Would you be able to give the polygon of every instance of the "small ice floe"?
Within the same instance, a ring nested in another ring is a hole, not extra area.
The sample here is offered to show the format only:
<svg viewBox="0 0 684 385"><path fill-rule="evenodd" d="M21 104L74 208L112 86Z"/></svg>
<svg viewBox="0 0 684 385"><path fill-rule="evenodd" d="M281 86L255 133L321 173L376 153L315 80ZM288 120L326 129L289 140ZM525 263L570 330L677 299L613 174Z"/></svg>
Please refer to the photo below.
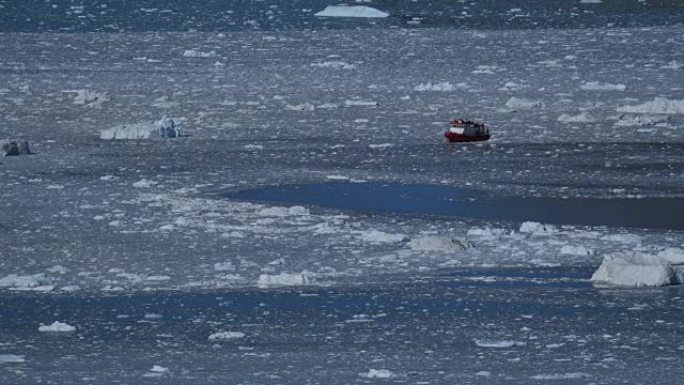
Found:
<svg viewBox="0 0 684 385"><path fill-rule="evenodd" d="M11 156L27 155L32 154L29 147L29 143L24 140L11 139L13 140L0 140L0 157Z"/></svg>
<svg viewBox="0 0 684 385"><path fill-rule="evenodd" d="M457 88L449 82L444 82L434 83L428 82L426 83L422 83L414 87L414 91L429 91L448 92L453 91Z"/></svg>
<svg viewBox="0 0 684 385"><path fill-rule="evenodd" d="M369 230L367 231L362 231L359 235L362 241L373 244L377 244L394 243L403 242L409 239L403 234L399 234L387 233L382 231L374 230Z"/></svg>
<svg viewBox="0 0 684 385"><path fill-rule="evenodd" d="M379 144L369 144L369 148L374 149L386 149L391 147L394 145L391 143L383 143Z"/></svg>
<svg viewBox="0 0 684 385"><path fill-rule="evenodd" d="M558 122L569 123L586 123L595 122L597 118L595 118L586 112L583 112L577 115L561 114L557 119Z"/></svg>
<svg viewBox="0 0 684 385"><path fill-rule="evenodd" d="M0 364L7 363L22 363L26 361L24 356L22 355L6 354L0 354Z"/></svg>
<svg viewBox="0 0 684 385"><path fill-rule="evenodd" d="M503 229L499 228L493 228L485 227L483 228L472 228L468 230L466 236L469 238L478 238L488 240L493 240L500 239L507 232Z"/></svg>
<svg viewBox="0 0 684 385"><path fill-rule="evenodd" d="M475 340L476 346L486 348L501 348L522 347L527 346L527 342L508 340Z"/></svg>
<svg viewBox="0 0 684 385"><path fill-rule="evenodd" d="M299 273L281 273L276 275L262 274L258 277L257 284L258 288L284 287L293 286L304 286L312 284L314 281L314 275L306 270Z"/></svg>
<svg viewBox="0 0 684 385"><path fill-rule="evenodd" d="M505 104L505 106L512 110L525 109L530 109L543 107L543 103L541 101L515 97L511 97Z"/></svg>
<svg viewBox="0 0 684 385"><path fill-rule="evenodd" d="M105 102L109 101L110 99L108 92L104 91L93 91L85 89L79 89L81 90L69 91L70 92L75 92L76 94L73 104L82 105L89 107L99 107Z"/></svg>
<svg viewBox="0 0 684 385"><path fill-rule="evenodd" d="M145 122L115 126L100 132L100 138L108 140L121 139L140 139L163 138L174 138L183 136L182 131L175 123L173 119L164 117L158 121L150 122Z"/></svg>
<svg viewBox="0 0 684 385"><path fill-rule="evenodd" d="M208 340L214 341L219 340L227 340L240 339L246 337L245 333L241 332L229 331L224 331L222 332L217 332L210 335L209 334Z"/></svg>
<svg viewBox="0 0 684 385"><path fill-rule="evenodd" d="M539 222L527 221L522 223L519 229L519 233L525 233L533 235L546 235L555 233L558 231L556 227L552 225L539 223Z"/></svg>
<svg viewBox="0 0 684 385"><path fill-rule="evenodd" d="M310 215L310 210L302 206L282 207L274 206L276 207L269 207L261 209L258 213L259 216L272 217L282 217L295 216Z"/></svg>
<svg viewBox="0 0 684 385"><path fill-rule="evenodd" d="M305 103L294 105L288 105L284 106L289 110L298 111L312 111L316 110L316 106L312 104L307 102Z"/></svg>
<svg viewBox="0 0 684 385"><path fill-rule="evenodd" d="M229 261L226 262L214 263L214 270L219 271L226 271L231 272L235 271L235 266Z"/></svg>
<svg viewBox="0 0 684 385"><path fill-rule="evenodd" d="M589 256L594 255L594 251L591 249L581 245L574 246L572 245L565 245L561 247L560 253L561 255L584 256Z"/></svg>
<svg viewBox="0 0 684 385"><path fill-rule="evenodd" d="M136 188L149 188L155 185L157 183L156 182L145 179L142 179L138 181L133 183L132 186Z"/></svg>
<svg viewBox="0 0 684 385"><path fill-rule="evenodd" d="M344 105L346 107L374 107L378 105L378 102L374 101L364 100L345 100Z"/></svg>
<svg viewBox="0 0 684 385"><path fill-rule="evenodd" d="M252 144L248 144L242 147L245 149L251 151L260 151L264 149L264 146L262 145Z"/></svg>
<svg viewBox="0 0 684 385"><path fill-rule="evenodd" d="M326 62L312 63L311 65L312 67L327 68L347 70L356 69L356 65L350 64L346 62L342 61L324 61Z"/></svg>
<svg viewBox="0 0 684 385"><path fill-rule="evenodd" d="M536 380L565 380L582 379L592 377L591 375L586 373L580 372L573 372L569 373L562 373L542 374L534 375L529 378ZM594 0L581 0L584 1L596 1Z"/></svg>
<svg viewBox="0 0 684 385"><path fill-rule="evenodd" d="M660 67L660 68L665 69L670 69L677 70L681 68L684 68L684 64L680 63L679 63L676 61L672 61L667 64Z"/></svg>
<svg viewBox="0 0 684 385"><path fill-rule="evenodd" d="M666 249L658 255L654 255L637 251L630 251L618 252L604 256L603 262L592 276L591 281L598 285L603 285L629 287L655 287L684 283L684 257L675 252Z"/></svg>
<svg viewBox="0 0 684 385"><path fill-rule="evenodd" d="M76 327L68 324L69 323L64 323L57 321L56 321L49 325L41 325L38 329L38 331L43 332L72 332L76 330Z"/></svg>
<svg viewBox="0 0 684 385"><path fill-rule="evenodd" d="M314 14L314 16L323 17L345 17L368 18L385 18L389 16L389 14L374 8L366 6L357 6L337 5L332 6L328 6L323 10Z"/></svg>
<svg viewBox="0 0 684 385"><path fill-rule="evenodd" d="M183 57L188 58L212 58L217 56L215 51L208 51L208 52L192 49L184 50Z"/></svg>
<svg viewBox="0 0 684 385"><path fill-rule="evenodd" d="M622 106L617 108L618 112L630 113L657 114L684 114L684 100L672 100L661 97L657 97L652 101L646 102L642 104L630 106Z"/></svg>
<svg viewBox="0 0 684 385"><path fill-rule="evenodd" d="M660 124L665 123L669 120L669 116L647 115L631 115L627 114L625 115L620 115L617 121L613 125L617 127L632 127L651 126Z"/></svg>
<svg viewBox="0 0 684 385"><path fill-rule="evenodd" d="M394 373L389 370L385 369L370 369L368 372L364 373L360 373L359 376L366 378L372 379L374 378L379 379L383 379L390 378L394 376Z"/></svg>
<svg viewBox="0 0 684 385"><path fill-rule="evenodd" d="M409 247L415 251L446 251L444 252L462 251L467 248L467 241L458 239L448 236L429 235L411 239L409 242Z"/></svg>
<svg viewBox="0 0 684 385"><path fill-rule="evenodd" d="M50 286L52 280L43 273L31 275L22 275L11 274L0 279L0 288L8 288L14 290L30 290Z"/></svg>
<svg viewBox="0 0 684 385"><path fill-rule="evenodd" d="M488 371L477 371L479 372L475 373L475 376L484 377L488 378L492 376L492 374Z"/></svg>
<svg viewBox="0 0 684 385"><path fill-rule="evenodd" d="M627 87L623 84L616 84L604 83L596 81L587 82L583 83L580 87L582 90L589 91L625 91Z"/></svg>
<svg viewBox="0 0 684 385"><path fill-rule="evenodd" d="M168 372L169 369L168 368L157 365L153 365L153 366L150 370L151 372L158 373L164 373Z"/></svg>

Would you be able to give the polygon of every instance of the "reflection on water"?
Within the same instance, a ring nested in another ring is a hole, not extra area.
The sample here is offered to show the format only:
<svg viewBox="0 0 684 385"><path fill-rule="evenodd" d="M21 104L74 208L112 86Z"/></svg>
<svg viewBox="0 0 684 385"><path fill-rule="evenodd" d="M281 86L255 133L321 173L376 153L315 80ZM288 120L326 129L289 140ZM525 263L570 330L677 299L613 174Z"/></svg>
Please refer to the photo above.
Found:
<svg viewBox="0 0 684 385"><path fill-rule="evenodd" d="M476 190L440 186L369 183L323 183L315 184L274 186L226 194L226 198L296 204L305 204L347 210L423 214L521 222L529 220L556 224L587 225L684 230L684 217L674 214L684 212L684 199L678 198L611 199L583 198L498 197Z"/></svg>

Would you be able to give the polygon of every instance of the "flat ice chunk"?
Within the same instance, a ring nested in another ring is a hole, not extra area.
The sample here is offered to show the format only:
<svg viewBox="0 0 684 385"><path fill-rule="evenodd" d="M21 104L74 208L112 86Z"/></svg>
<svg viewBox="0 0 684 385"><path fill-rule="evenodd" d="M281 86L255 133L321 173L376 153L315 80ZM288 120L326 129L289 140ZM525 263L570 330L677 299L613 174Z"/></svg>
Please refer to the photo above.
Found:
<svg viewBox="0 0 684 385"><path fill-rule="evenodd" d="M69 323L64 323L57 321L56 321L49 325L42 325L37 329L41 332L72 332L76 330L76 327L68 324Z"/></svg>
<svg viewBox="0 0 684 385"><path fill-rule="evenodd" d="M369 378L390 378L394 375L393 374L392 372L386 369L371 369L366 373L362 373L358 374L362 377Z"/></svg>
<svg viewBox="0 0 684 385"><path fill-rule="evenodd" d="M580 87L582 90L591 91L625 91L627 87L623 84L617 84L603 83L596 81L587 82L583 83Z"/></svg>
<svg viewBox="0 0 684 385"><path fill-rule="evenodd" d="M26 361L23 355L5 354L0 354L0 364L5 363L22 363Z"/></svg>
<svg viewBox="0 0 684 385"><path fill-rule="evenodd" d="M438 236L424 236L412 239L409 243L409 246L416 251L461 251L466 249L466 242L447 236Z"/></svg>
<svg viewBox="0 0 684 385"><path fill-rule="evenodd" d="M660 97L656 97L653 101L646 102L642 104L631 106L624 106L616 108L618 112L633 113L658 114L684 114L684 100L672 100Z"/></svg>
<svg viewBox="0 0 684 385"><path fill-rule="evenodd" d="M594 254L593 250L581 245L574 246L572 245L563 245L560 251L561 256L562 255L585 256L589 256Z"/></svg>
<svg viewBox="0 0 684 385"><path fill-rule="evenodd" d="M374 244L393 243L401 242L406 240L406 236L402 234L398 234L388 233L382 231L374 230L370 230L361 232L360 236L363 241Z"/></svg>
<svg viewBox="0 0 684 385"><path fill-rule="evenodd" d="M40 274L28 275L20 276L15 274L11 274L0 279L0 288L5 288L26 289L39 287L50 283L51 281L45 274L41 273Z"/></svg>
<svg viewBox="0 0 684 385"><path fill-rule="evenodd" d="M582 112L581 114L575 115L563 114L558 117L557 121L565 123L584 123L595 122L597 119L590 115L586 112Z"/></svg>
<svg viewBox="0 0 684 385"><path fill-rule="evenodd" d="M167 118L163 118L158 121L150 122L144 122L132 124L126 124L112 127L101 131L100 135L101 139L139 139L162 138L174 138L182 135L181 129L177 127L173 119Z"/></svg>
<svg viewBox="0 0 684 385"><path fill-rule="evenodd" d="M680 248L671 247L661 251L657 254L658 257L663 259L671 263L676 264L684 264L684 250Z"/></svg>
<svg viewBox="0 0 684 385"><path fill-rule="evenodd" d="M225 332L219 332L209 335L208 339L211 340L223 340L240 339L245 337L245 333L241 332L227 331L223 331Z"/></svg>
<svg viewBox="0 0 684 385"><path fill-rule="evenodd" d="M105 102L110 100L109 94L105 91L93 91L85 89L81 89L79 90L75 90L76 94L74 100L74 104L80 105L84 105L90 107L99 107Z"/></svg>
<svg viewBox="0 0 684 385"><path fill-rule="evenodd" d="M543 103L541 101L515 97L511 97L506 103L506 107L513 109L530 109L543 107Z"/></svg>
<svg viewBox="0 0 684 385"><path fill-rule="evenodd" d="M429 82L427 83L422 83L414 87L414 91L439 91L446 92L453 91L457 88L449 82L445 82L433 83Z"/></svg>
<svg viewBox="0 0 684 385"><path fill-rule="evenodd" d="M389 16L389 14L368 6L357 6L335 5L333 6L328 6L323 10L315 14L315 16L324 17L349 17L372 18L384 18Z"/></svg>
<svg viewBox="0 0 684 385"><path fill-rule="evenodd" d="M217 56L215 51L203 52L205 51L196 50L192 49L184 50L183 57L188 58L212 58Z"/></svg>
<svg viewBox="0 0 684 385"><path fill-rule="evenodd" d="M281 273L276 275L262 274L258 277L257 284L258 288L280 287L285 286L303 286L311 284L313 281L313 275L306 271L298 273Z"/></svg>
<svg viewBox="0 0 684 385"><path fill-rule="evenodd" d="M661 123L666 123L668 120L668 116L648 115L633 115L628 114L617 117L619 118L614 124L614 126L619 127L631 127L650 126L655 125Z"/></svg>
<svg viewBox="0 0 684 385"><path fill-rule="evenodd" d="M31 154L28 142L23 140L11 139L13 140L0 140L0 156L14 156Z"/></svg>
<svg viewBox="0 0 684 385"><path fill-rule="evenodd" d="M628 251L624 252L619 252L605 256L602 263L591 278L592 282L609 285L631 287L645 287L664 286L674 284L682 283L682 278L681 273L677 273L669 261L658 256L636 251Z"/></svg>
<svg viewBox="0 0 684 385"><path fill-rule="evenodd" d="M535 375L530 377L531 379L536 380L568 380L588 378L592 376L586 373L580 372L573 372L571 373L563 373L543 374ZM583 0L583 2L590 2L587 0Z"/></svg>
<svg viewBox="0 0 684 385"><path fill-rule="evenodd" d="M518 232L540 235L538 234L551 234L557 232L557 228L552 225L539 223L537 222L527 221L523 222Z"/></svg>
<svg viewBox="0 0 684 385"><path fill-rule="evenodd" d="M477 238L490 239L492 240L501 238L505 233L505 229L484 227L485 228L472 228L467 231L467 237L473 237Z"/></svg>
<svg viewBox="0 0 684 385"><path fill-rule="evenodd" d="M475 340L475 344L479 347L490 348L509 348L519 346L525 346L528 344L525 342L516 341L508 340Z"/></svg>

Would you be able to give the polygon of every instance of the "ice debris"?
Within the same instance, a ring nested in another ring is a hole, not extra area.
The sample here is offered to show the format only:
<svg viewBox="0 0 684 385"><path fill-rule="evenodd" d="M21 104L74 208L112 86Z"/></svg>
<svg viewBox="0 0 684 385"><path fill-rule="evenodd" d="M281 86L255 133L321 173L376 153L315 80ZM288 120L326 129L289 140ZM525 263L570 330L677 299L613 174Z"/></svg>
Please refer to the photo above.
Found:
<svg viewBox="0 0 684 385"><path fill-rule="evenodd" d="M577 115L561 114L557 119L558 122L569 123L584 123L595 122L597 119L585 112L583 112Z"/></svg>
<svg viewBox="0 0 684 385"><path fill-rule="evenodd" d="M188 58L210 58L215 57L217 56L215 51L203 52L205 51L196 50L192 49L184 50L183 57Z"/></svg>
<svg viewBox="0 0 684 385"><path fill-rule="evenodd" d="M440 91L444 92L453 91L457 88L449 82L445 82L433 83L429 82L427 83L422 83L414 87L414 91Z"/></svg>
<svg viewBox="0 0 684 385"><path fill-rule="evenodd" d="M99 92L85 89L81 89L79 90L75 90L76 95L74 99L74 104L87 106L88 107L99 107L105 102L109 101L110 97L108 93L104 91Z"/></svg>
<svg viewBox="0 0 684 385"><path fill-rule="evenodd" d="M527 221L523 222L519 229L519 232L524 233L535 235L546 235L551 234L557 232L557 228L552 225L539 223L537 222Z"/></svg>
<svg viewBox="0 0 684 385"><path fill-rule="evenodd" d="M51 280L43 273L38 274L30 275L19 276L21 275L11 274L0 279L0 288L24 289L28 289L35 288L50 284Z"/></svg>
<svg viewBox="0 0 684 385"><path fill-rule="evenodd" d="M27 141L21 140L11 139L13 140L0 140L0 157L9 156L14 156L32 154L30 150L29 145Z"/></svg>
<svg viewBox="0 0 684 385"><path fill-rule="evenodd" d="M659 114L684 114L684 100L672 100L660 97L656 97L653 101L646 102L642 104L630 106L622 106L617 108L618 112L632 113Z"/></svg>
<svg viewBox="0 0 684 385"><path fill-rule="evenodd" d="M369 378L389 378L393 376L394 374L390 371L386 369L371 369L366 373L360 373L359 376L371 379Z"/></svg>
<svg viewBox="0 0 684 385"><path fill-rule="evenodd" d="M76 327L68 324L69 323L64 323L57 321L56 321L49 325L42 325L37 329L41 332L72 332L76 330Z"/></svg>
<svg viewBox="0 0 684 385"><path fill-rule="evenodd" d="M101 139L139 139L162 138L173 138L182 136L182 131L175 123L173 119L166 117L154 122L144 122L132 124L126 124L112 127L101 131L100 135Z"/></svg>
<svg viewBox="0 0 684 385"><path fill-rule="evenodd" d="M358 6L336 5L334 6L328 6L323 10L315 14L315 16L324 17L349 17L372 18L384 18L389 16L389 14L368 6Z"/></svg>
<svg viewBox="0 0 684 385"><path fill-rule="evenodd" d="M654 255L638 251L630 251L618 252L604 256L603 262L592 276L591 281L599 285L605 285L629 287L653 287L684 283L684 270L678 261L684 261L684 255L670 249L666 249L658 255ZM671 259L676 261L679 263L672 263Z"/></svg>
<svg viewBox="0 0 684 385"><path fill-rule="evenodd" d="M257 284L258 288L280 287L285 286L301 286L310 285L314 280L313 274L307 271L303 271L299 273L281 273L276 275L262 274L258 277Z"/></svg>
<svg viewBox="0 0 684 385"><path fill-rule="evenodd" d="M509 340L475 340L475 344L479 347L490 348L509 348L518 346L520 347L528 345L526 342L515 341Z"/></svg>
<svg viewBox="0 0 684 385"><path fill-rule="evenodd" d="M623 84L617 84L603 83L596 81L587 82L583 83L580 87L582 90L589 91L625 91L627 87Z"/></svg>
<svg viewBox="0 0 684 385"><path fill-rule="evenodd" d="M352 64L342 61L326 61L324 62L312 63L311 66L314 67L324 68L341 69L346 70L357 69L356 65Z"/></svg>
<svg viewBox="0 0 684 385"><path fill-rule="evenodd" d="M531 379L536 380L567 380L588 378L592 376L586 373L580 372L573 372L571 373L563 373L543 374L535 375L530 377ZM601 1L595 1L583 0L580 2L591 3L596 3Z"/></svg>
<svg viewBox="0 0 684 385"><path fill-rule="evenodd" d="M0 354L0 364L5 363L22 363L26 361L23 355L5 354Z"/></svg>
<svg viewBox="0 0 684 385"><path fill-rule="evenodd" d="M527 109L538 108L543 107L543 103L541 101L515 97L511 97L506 103L506 107L514 110L519 109Z"/></svg>
<svg viewBox="0 0 684 385"><path fill-rule="evenodd" d="M241 332L227 331L223 331L225 332L217 332L210 335L209 335L208 339L211 340L223 340L240 339L245 337L245 333Z"/></svg>
<svg viewBox="0 0 684 385"><path fill-rule="evenodd" d="M360 238L365 242L373 244L393 243L402 242L408 240L406 236L402 234L394 234L376 230L369 230L360 232Z"/></svg>
<svg viewBox="0 0 684 385"><path fill-rule="evenodd" d="M153 365L153 366L150 370L151 372L158 373L163 373L168 372L168 368L157 365Z"/></svg>
<svg viewBox="0 0 684 385"><path fill-rule="evenodd" d="M442 236L432 235L430 236L424 236L412 239L409 242L409 247L415 251L464 251L467 247L467 243L465 240L461 240L448 236Z"/></svg>

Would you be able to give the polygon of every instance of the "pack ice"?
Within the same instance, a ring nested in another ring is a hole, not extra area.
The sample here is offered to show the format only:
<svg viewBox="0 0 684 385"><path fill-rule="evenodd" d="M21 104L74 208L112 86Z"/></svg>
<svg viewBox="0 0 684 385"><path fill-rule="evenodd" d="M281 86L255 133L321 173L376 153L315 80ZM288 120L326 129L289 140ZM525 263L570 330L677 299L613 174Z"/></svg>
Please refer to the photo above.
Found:
<svg viewBox="0 0 684 385"><path fill-rule="evenodd" d="M182 135L179 127L177 127L173 119L169 118L163 118L158 121L152 122L144 122L132 124L126 124L112 127L101 131L100 139L140 139L163 138L174 138Z"/></svg>

